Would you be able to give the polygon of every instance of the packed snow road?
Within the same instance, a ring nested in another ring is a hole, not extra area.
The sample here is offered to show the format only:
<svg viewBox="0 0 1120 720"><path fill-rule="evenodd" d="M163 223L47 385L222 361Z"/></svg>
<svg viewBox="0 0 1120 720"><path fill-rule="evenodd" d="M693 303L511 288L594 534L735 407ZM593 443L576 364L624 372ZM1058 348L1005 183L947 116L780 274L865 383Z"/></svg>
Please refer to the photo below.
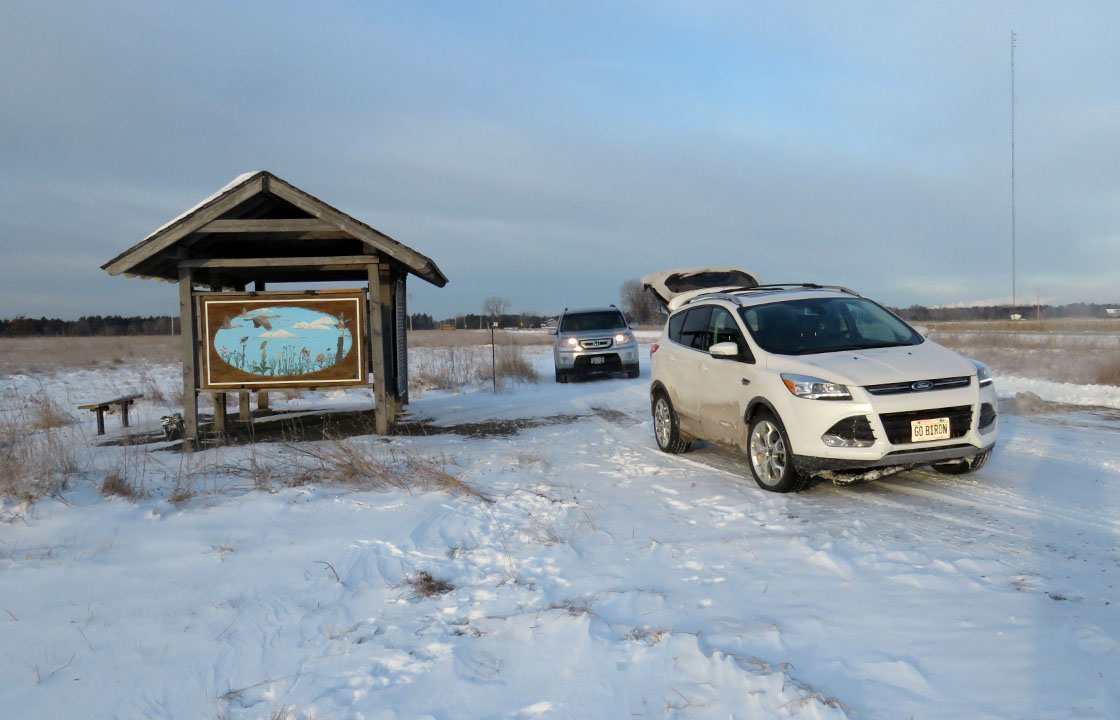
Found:
<svg viewBox="0 0 1120 720"><path fill-rule="evenodd" d="M191 471L203 493L172 505L149 469L148 498L113 501L79 487L0 527L0 702L11 717L436 718L1120 718L1120 611L1116 586L1120 573L1120 424L1114 411L1067 404L1102 392L997 378L1004 399L1000 443L992 462L972 476L951 477L918 470L850 488L821 483L792 496L758 490L740 456L702 444L681 457L658 452L649 421L648 375L638 379L518 385L506 392L427 392L409 405L415 436L352 439L364 453L395 451L445 459L451 472L488 497L391 489L359 492L330 484L256 488L228 468L264 467L292 452L290 443L227 447L196 454ZM106 468L138 467L135 447L90 448ZM423 572L453 587L426 595L416 589ZM1046 400L1011 402L1020 388L1047 395ZM532 356L542 376L551 378L551 356ZM353 405L335 395L292 402ZM149 452L144 467L180 463ZM161 380L173 387L177 367Z"/></svg>

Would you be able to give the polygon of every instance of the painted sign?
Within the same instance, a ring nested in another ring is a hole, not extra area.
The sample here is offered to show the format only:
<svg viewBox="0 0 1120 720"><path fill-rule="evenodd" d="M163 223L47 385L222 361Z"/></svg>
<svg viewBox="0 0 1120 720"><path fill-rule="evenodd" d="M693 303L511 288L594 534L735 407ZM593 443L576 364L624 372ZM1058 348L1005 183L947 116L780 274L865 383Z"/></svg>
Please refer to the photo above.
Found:
<svg viewBox="0 0 1120 720"><path fill-rule="evenodd" d="M325 291L318 293L236 294L224 293L201 297L202 341L201 387L209 389L236 388L258 388L360 385L367 383L363 329L365 297L363 290L353 291Z"/></svg>

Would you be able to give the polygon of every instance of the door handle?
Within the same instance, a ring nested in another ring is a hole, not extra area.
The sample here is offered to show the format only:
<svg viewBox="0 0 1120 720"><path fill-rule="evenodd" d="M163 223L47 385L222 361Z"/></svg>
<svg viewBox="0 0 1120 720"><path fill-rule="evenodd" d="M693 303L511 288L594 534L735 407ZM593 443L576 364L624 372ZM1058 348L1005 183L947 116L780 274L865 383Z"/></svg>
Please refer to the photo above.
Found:
<svg viewBox="0 0 1120 720"><path fill-rule="evenodd" d="M741 384L744 386L749 386L751 381L749 379L745 378L741 378Z"/></svg>

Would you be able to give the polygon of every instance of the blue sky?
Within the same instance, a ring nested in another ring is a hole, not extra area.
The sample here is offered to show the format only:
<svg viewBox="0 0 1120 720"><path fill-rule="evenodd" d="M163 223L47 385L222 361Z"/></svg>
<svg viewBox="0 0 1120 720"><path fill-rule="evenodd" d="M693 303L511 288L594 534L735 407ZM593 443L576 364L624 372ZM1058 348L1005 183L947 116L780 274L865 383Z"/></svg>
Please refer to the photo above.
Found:
<svg viewBox="0 0 1120 720"><path fill-rule="evenodd" d="M657 270L708 264L744 266L769 280L844 284L892 305L963 303L1010 298L1010 31L1016 30L1017 299L1120 302L1120 3L876 2L522 2L470 3L122 2L103 4L47 2L0 4L0 251L0 316L174 313L177 295L169 284L108 276L99 266L243 172L265 168L434 259L451 281L443 290L413 279L413 310L441 316L479 311L487 296L503 296L515 311L553 313L565 306L617 302L621 282Z"/></svg>

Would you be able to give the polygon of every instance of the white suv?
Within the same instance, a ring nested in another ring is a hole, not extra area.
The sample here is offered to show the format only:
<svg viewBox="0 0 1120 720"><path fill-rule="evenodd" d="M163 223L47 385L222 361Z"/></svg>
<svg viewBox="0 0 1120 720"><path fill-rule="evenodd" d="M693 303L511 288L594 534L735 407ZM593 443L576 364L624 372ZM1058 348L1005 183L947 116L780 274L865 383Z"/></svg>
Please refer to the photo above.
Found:
<svg viewBox="0 0 1120 720"><path fill-rule="evenodd" d="M657 443L664 452L683 453L693 439L702 439L745 452L757 484L767 491L800 491L814 475L841 483L879 477L924 463L943 473L959 474L980 468L991 455L998 433L995 393L989 368L928 340L924 328L914 329L883 307L844 288L804 284L761 285L753 274L724 268L703 268L647 275L641 282L661 299L671 313L661 337L651 351L651 405Z"/></svg>

